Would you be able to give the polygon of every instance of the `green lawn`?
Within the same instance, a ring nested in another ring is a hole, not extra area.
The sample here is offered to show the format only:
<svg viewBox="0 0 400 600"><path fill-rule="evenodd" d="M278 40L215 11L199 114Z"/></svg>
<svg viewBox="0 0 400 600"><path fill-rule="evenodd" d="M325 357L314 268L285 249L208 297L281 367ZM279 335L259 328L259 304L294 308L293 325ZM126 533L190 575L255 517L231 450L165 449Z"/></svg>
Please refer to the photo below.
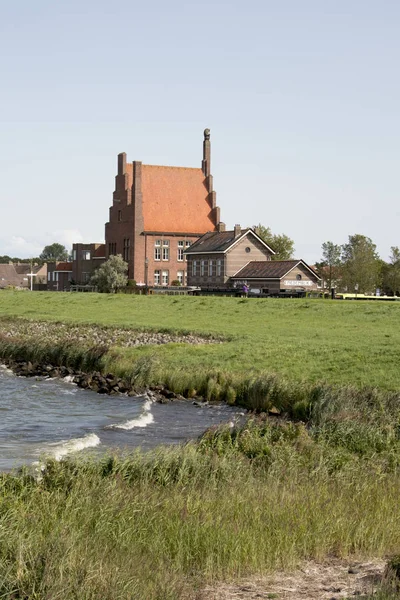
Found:
<svg viewBox="0 0 400 600"><path fill-rule="evenodd" d="M0 294L0 315L16 316L31 319L94 323L110 326L115 325L126 327L176 331L187 331L226 336L228 340L222 344L199 346L188 346L183 344L115 351L113 359L122 371L127 369L137 358L151 354L167 372L195 372L207 370L216 370L233 373L238 376L264 372L279 374L293 381L341 383L395 390L399 389L398 376L398 365L400 361L400 304L395 303L290 299L249 299L204 297L140 296L85 294L9 292L3 290Z"/></svg>

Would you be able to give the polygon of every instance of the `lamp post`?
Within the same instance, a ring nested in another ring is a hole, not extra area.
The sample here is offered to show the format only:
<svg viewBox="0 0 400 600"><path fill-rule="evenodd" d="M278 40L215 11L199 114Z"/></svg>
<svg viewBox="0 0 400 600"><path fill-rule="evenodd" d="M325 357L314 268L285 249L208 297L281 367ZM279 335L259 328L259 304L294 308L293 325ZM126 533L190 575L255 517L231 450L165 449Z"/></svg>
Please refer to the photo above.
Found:
<svg viewBox="0 0 400 600"><path fill-rule="evenodd" d="M355 286L354 285L356 300L357 298L357 294L359 287L358 283L356 283Z"/></svg>
<svg viewBox="0 0 400 600"><path fill-rule="evenodd" d="M149 260L147 256L145 259L145 293L148 294L148 270Z"/></svg>

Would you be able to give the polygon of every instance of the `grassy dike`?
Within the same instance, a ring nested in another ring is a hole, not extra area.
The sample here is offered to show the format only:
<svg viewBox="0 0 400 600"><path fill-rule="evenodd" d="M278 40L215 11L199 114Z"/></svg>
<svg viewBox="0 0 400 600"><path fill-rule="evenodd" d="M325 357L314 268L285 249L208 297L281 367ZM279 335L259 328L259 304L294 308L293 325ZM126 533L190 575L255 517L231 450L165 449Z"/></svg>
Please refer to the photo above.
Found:
<svg viewBox="0 0 400 600"><path fill-rule="evenodd" d="M0 355L61 362L84 368L102 368L147 384L163 382L176 392L198 392L262 411L275 406L291 417L293 422L254 415L242 429L221 428L206 433L200 441L147 454L136 453L124 460L110 456L96 463L70 461L50 464L39 484L27 474L2 475L0 481L0 598L69 599L199 599L204 583L291 568L308 559L385 557L400 552L400 521L397 514L400 491L400 413L398 371L400 348L399 305L353 302L257 300L225 298L139 297L1 292L0 315L8 317L174 332L190 332L226 338L226 342L193 346L182 343L128 348L113 344L104 355L98 348L89 352L90 341L65 344L42 335L40 340L28 339L20 322L21 339L0 337ZM378 598L395 597L383 592Z"/></svg>

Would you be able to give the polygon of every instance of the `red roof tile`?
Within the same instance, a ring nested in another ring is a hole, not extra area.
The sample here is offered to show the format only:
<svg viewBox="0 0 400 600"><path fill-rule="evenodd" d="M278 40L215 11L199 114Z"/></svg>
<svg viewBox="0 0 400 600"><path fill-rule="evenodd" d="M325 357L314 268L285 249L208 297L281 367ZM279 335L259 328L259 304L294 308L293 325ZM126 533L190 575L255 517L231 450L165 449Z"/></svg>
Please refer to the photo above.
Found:
<svg viewBox="0 0 400 600"><path fill-rule="evenodd" d="M177 231L184 233L202 233L215 230L215 225L211 217L211 207L207 201L208 191L204 183L205 177L200 168L173 167L167 166L142 165L142 186L144 230L160 232ZM126 167L129 188L133 183L133 168L132 163L127 163Z"/></svg>
<svg viewBox="0 0 400 600"><path fill-rule="evenodd" d="M143 204L144 227L146 231L177 231L187 233L195 232L202 233L216 229L211 217L211 209L207 200L208 192L204 184L205 177L201 169L191 168L142 165L142 182Z"/></svg>

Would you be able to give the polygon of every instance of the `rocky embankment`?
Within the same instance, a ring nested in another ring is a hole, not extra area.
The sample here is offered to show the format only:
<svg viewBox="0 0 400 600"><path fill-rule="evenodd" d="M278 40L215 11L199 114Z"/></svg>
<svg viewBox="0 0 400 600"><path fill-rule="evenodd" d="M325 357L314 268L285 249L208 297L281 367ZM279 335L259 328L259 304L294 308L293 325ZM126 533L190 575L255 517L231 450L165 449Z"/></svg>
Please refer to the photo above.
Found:
<svg viewBox="0 0 400 600"><path fill-rule="evenodd" d="M178 333L146 331L117 327L103 327L95 325L77 325L65 323L41 321L30 321L22 319L10 319L0 319L0 335L6 338L17 339L23 341L29 340L55 344L64 343L73 343L89 347L102 346L134 347L151 345L155 346L172 343L182 343L191 345L214 344L224 341L221 337L196 335L191 333Z"/></svg>
<svg viewBox="0 0 400 600"><path fill-rule="evenodd" d="M116 395L122 394L130 396L136 396L146 394L152 397L153 400L163 404L175 400L186 400L184 396L173 392L162 385L152 386L148 388L143 388L135 386L125 379L119 378L111 374L104 375L99 372L87 373L75 370L71 367L57 366L51 364L41 365L27 361L17 361L3 358L1 362L14 372L17 376L45 378L66 378L79 387L85 389L89 389L99 394ZM190 399L195 403L204 401L202 397L195 396Z"/></svg>

